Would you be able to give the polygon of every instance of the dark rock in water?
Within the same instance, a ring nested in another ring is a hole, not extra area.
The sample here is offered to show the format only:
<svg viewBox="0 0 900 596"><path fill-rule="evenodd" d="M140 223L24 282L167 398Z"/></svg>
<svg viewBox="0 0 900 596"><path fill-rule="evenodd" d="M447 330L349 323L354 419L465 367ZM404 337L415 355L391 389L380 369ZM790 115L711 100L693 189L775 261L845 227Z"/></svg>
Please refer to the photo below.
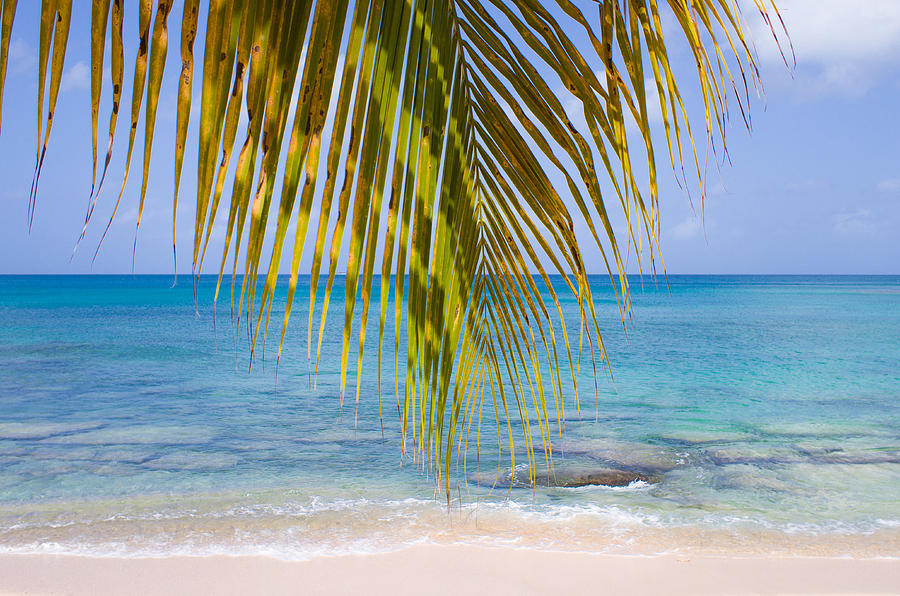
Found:
<svg viewBox="0 0 900 596"><path fill-rule="evenodd" d="M587 486L623 487L637 481L649 482L656 482L655 478L633 470L606 468L556 467L549 471L545 469L537 471L534 480L535 486L573 488ZM527 468L498 474L494 472L481 472L470 475L469 480L477 485L499 488L530 488L532 484Z"/></svg>
<svg viewBox="0 0 900 596"><path fill-rule="evenodd" d="M636 481L651 482L651 477L635 471L608 468L606 469L586 470L585 471L560 469L547 474L538 474L535 478L535 483L544 486L568 487L567 488L596 485L615 487L626 486Z"/></svg>

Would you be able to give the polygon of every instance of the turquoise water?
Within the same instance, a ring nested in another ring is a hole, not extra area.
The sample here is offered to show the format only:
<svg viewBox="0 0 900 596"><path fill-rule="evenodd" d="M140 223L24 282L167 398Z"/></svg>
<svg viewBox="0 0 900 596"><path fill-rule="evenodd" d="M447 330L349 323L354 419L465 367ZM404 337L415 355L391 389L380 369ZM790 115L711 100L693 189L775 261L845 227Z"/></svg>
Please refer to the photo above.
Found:
<svg viewBox="0 0 900 596"><path fill-rule="evenodd" d="M336 287L317 380L309 377L306 346L307 287L302 279L277 377L272 342L250 371L244 332L235 338L226 298L213 319L211 278L201 279L197 311L189 278L173 287L168 276L0 276L0 550L15 552L85 552L97 554L262 553L289 558L390 549L421 542L471 542L611 552L717 552L900 556L900 277L672 276L667 283L634 280L634 316L624 333L608 283L597 277L594 292L614 377L601 373L596 394L592 369L585 361L581 369L579 413L570 394L565 435L554 438L556 465L588 470L598 467L637 470L648 479L622 487L507 489L460 482L449 509L411 458L402 459L396 411L386 407L383 434L378 418L375 349L367 350L359 408L350 400L339 410L339 357L343 288ZM496 476L495 437L487 432L478 457L468 458L471 479ZM392 358L387 358L382 400L393 404ZM567 318L578 321L572 300L562 302ZM377 338L376 308L369 334Z"/></svg>

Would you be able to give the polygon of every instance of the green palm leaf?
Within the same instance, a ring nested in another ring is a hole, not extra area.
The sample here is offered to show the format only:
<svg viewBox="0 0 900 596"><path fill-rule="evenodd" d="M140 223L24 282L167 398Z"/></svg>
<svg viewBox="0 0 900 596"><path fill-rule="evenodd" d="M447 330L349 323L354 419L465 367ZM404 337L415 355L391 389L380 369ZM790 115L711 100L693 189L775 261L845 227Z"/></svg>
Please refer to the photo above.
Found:
<svg viewBox="0 0 900 596"><path fill-rule="evenodd" d="M290 280L279 345L280 356L308 235L313 236L307 351L312 368L313 329L318 324L317 368L338 264L347 259L341 394L354 356L357 366L354 400L358 400L373 286L379 284L378 399L381 406L381 367L390 294L393 288L395 395L405 446L449 495L454 455L464 462L473 424L478 442L486 402L496 422L498 447L515 459L513 424L520 420L531 470L540 452L549 466L553 436L562 434L566 401L578 405L577 381L583 350L593 361L606 358L582 250L585 241L598 247L624 322L630 309L626 264L630 255L653 268L659 256L658 172L650 112L658 104L670 164L686 183L685 165L702 186L700 145L723 151L730 100L748 124L749 89L759 84L755 60L738 5L731 0L555 0L417 0L375 1L211 0L208 5L201 90L193 270L200 274L214 224L227 211L227 231L219 268L219 285L232 259L232 309L250 330L251 348L265 342L283 251L290 250ZM146 197L158 99L164 79L170 1L140 0L140 45L134 69L132 111L123 191L146 87L143 175L139 210ZM53 117L67 41L71 0L42 0L38 100L43 107L47 66L51 68L46 124L39 109L37 162L31 210ZM96 182L97 130L103 56L111 11L113 106L103 181L111 154L122 81L122 1L95 0L92 16L92 147ZM176 128L175 199L177 205L193 92L194 43L201 3L186 0L182 20ZM694 61L704 116L701 135L693 128L669 54L675 43L685 43ZM16 1L1 0L0 79L2 83ZM558 291L570 291L581 313L576 329L564 321ZM773 3L754 0L769 27L779 15ZM240 134L231 192L223 188ZM584 119L577 126L565 105L575 99ZM263 254L269 221L275 223L271 254ZM403 355L399 334L404 315L408 335ZM627 221L620 231L613 227L614 212ZM236 286L238 262L245 263L240 287ZM88 219L100 193L93 189ZM318 300L322 301L318 323L312 313ZM324 293L319 287L328 256Z"/></svg>

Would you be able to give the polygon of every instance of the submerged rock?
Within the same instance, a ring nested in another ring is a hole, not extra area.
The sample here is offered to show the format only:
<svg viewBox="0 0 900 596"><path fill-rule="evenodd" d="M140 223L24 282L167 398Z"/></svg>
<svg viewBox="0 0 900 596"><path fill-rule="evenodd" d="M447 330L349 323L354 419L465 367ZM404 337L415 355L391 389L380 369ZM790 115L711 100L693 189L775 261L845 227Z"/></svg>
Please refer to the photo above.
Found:
<svg viewBox="0 0 900 596"><path fill-rule="evenodd" d="M746 432L736 431L710 429L709 430L683 431L674 431L660 435L659 439L666 442L685 445L701 445L708 444L729 443L748 440L754 437Z"/></svg>
<svg viewBox="0 0 900 596"><path fill-rule="evenodd" d="M713 463L717 465L748 464L759 466L787 464L809 463L822 465L827 464L854 464L858 465L890 463L900 463L900 450L889 446L884 447L872 446L863 447L863 442L846 441L842 443L816 441L783 445L773 445L766 443L738 443L731 445L705 449L705 456Z"/></svg>
<svg viewBox="0 0 900 596"><path fill-rule="evenodd" d="M764 443L751 443L747 442L706 449L705 456L713 463L717 465L723 465L746 464L753 465L790 464L804 461L807 459L791 446L772 445Z"/></svg>
<svg viewBox="0 0 900 596"><path fill-rule="evenodd" d="M63 435L54 435L44 441L49 444L114 445L134 445L157 444L177 445L188 444L204 444L210 442L216 435L215 430L207 427L182 425L178 426L172 425L130 425L132 426L111 427Z"/></svg>
<svg viewBox="0 0 900 596"><path fill-rule="evenodd" d="M239 458L231 454L215 453L210 453L199 451L183 451L176 453L166 454L143 463L144 468L164 470L222 470L234 468L239 463Z"/></svg>
<svg viewBox="0 0 900 596"><path fill-rule="evenodd" d="M847 422L802 421L804 422L785 422L762 425L757 427L759 433L763 436L786 437L818 439L827 438L832 439L862 435L886 434L869 425Z"/></svg>
<svg viewBox="0 0 900 596"><path fill-rule="evenodd" d="M555 467L551 470L538 470L534 478L534 486L573 488L587 486L623 487L639 481L649 483L657 481L655 477L633 470L610 468L604 468L572 467L563 466ZM479 485L497 488L530 488L532 484L528 469L524 468L499 473L493 472L482 472L471 474L468 480Z"/></svg>
<svg viewBox="0 0 900 596"><path fill-rule="evenodd" d="M750 464L736 464L721 467L715 470L713 477L709 480L711 486L718 490L725 489L748 490L756 492L783 493L797 492L800 488L796 482L792 482L785 468L780 467L774 468L766 467Z"/></svg>
<svg viewBox="0 0 900 596"><path fill-rule="evenodd" d="M575 438L564 440L554 445L554 453L560 453L566 456L574 455L589 458L597 463L616 469L627 469L650 475L665 473L685 463L683 454L678 454L670 449L655 445L622 441L614 439L590 438Z"/></svg>
<svg viewBox="0 0 900 596"><path fill-rule="evenodd" d="M38 440L45 439L59 435L65 435L98 428L99 424L90 422L68 423L54 423L2 422L0 426L0 439L25 440Z"/></svg>
<svg viewBox="0 0 900 596"><path fill-rule="evenodd" d="M867 449L869 450L834 448L811 448L807 449L802 447L798 450L814 463L833 464L864 464L900 463L900 450L892 449Z"/></svg>

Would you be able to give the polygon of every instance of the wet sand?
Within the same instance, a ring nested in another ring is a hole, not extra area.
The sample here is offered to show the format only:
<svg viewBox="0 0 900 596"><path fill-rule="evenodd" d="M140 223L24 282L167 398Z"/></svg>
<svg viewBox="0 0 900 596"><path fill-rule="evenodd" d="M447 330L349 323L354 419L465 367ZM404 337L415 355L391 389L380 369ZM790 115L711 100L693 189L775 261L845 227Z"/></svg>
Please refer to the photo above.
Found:
<svg viewBox="0 0 900 596"><path fill-rule="evenodd" d="M623 556L470 546L418 546L389 553L322 557L307 561L286 561L264 556L181 556L150 558L122 558L69 555L0 555L0 595L12 594L131 595L178 594L512 594L715 595L784 594L900 594L900 559L722 557L718 556Z"/></svg>

